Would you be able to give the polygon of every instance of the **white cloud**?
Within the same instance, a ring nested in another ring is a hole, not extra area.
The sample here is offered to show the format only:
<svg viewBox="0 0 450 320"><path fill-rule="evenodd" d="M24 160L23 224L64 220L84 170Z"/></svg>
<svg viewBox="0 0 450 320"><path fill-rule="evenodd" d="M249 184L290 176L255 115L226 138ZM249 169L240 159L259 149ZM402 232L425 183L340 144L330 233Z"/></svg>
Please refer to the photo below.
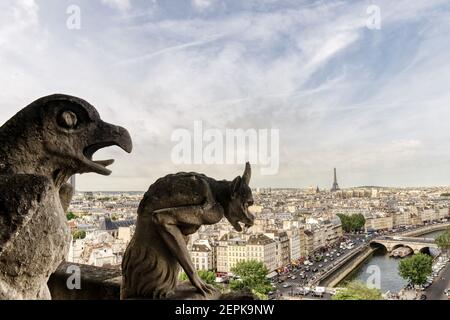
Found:
<svg viewBox="0 0 450 320"><path fill-rule="evenodd" d="M113 8L117 9L121 11L126 11L130 9L131 7L131 5L130 0L101 0L102 3L107 5Z"/></svg>
<svg viewBox="0 0 450 320"><path fill-rule="evenodd" d="M192 0L192 4L194 7L195 8L201 11L206 9L212 6L214 2L214 0Z"/></svg>
<svg viewBox="0 0 450 320"><path fill-rule="evenodd" d="M38 14L40 9L34 0L20 0L13 3L4 3L0 11L0 46L3 48L7 48L13 46L16 37L20 36L21 33L33 31L29 29L38 28L39 20Z"/></svg>
<svg viewBox="0 0 450 320"><path fill-rule="evenodd" d="M450 82L447 35L450 30L447 8L440 8L428 1L413 2L400 0L393 5L381 0L382 29L373 31L365 29L365 4L356 5L351 1L309 5L297 2L254 1L250 4L237 1L225 1L226 7L212 3L210 7L204 2L196 4L215 10L198 11L193 3L181 11L175 3L159 2L157 10L152 9L150 15L140 14L150 9L137 2L108 1L114 8L128 10L125 20L121 13L105 11L83 10L83 32L72 32L58 25L60 17L47 2L28 1L0 8L0 79L2 111L0 121L5 121L21 107L42 95L59 92L81 96L95 105L105 120L125 126L131 131L135 144L133 155L127 155L115 149L100 151L98 158L111 157L117 158L112 177L84 176L78 181L81 189L146 189L153 180L167 173L180 170L199 170L218 177L230 178L239 171L237 166L174 166L170 160L170 136L173 129L180 127L191 129L195 120L203 120L206 125L220 128L280 128L281 172L275 177L254 176L255 186L286 186L329 185L330 168L337 166L346 178L344 185L372 183L398 185L434 181L442 184L447 181L442 171L450 172L450 155L443 146L449 137L444 119L450 117L450 97L446 85ZM406 169L415 171L417 182L406 174ZM101 23L99 27L88 23L93 19Z"/></svg>

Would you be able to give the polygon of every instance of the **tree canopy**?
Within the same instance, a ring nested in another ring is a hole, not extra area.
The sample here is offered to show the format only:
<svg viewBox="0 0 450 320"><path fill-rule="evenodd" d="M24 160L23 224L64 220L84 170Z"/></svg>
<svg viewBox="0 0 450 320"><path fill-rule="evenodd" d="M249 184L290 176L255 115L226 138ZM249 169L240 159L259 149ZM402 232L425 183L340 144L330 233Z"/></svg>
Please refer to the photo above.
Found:
<svg viewBox="0 0 450 320"><path fill-rule="evenodd" d="M68 213L67 211L66 217L68 221L72 220L77 218L77 217L73 212L69 211Z"/></svg>
<svg viewBox="0 0 450 320"><path fill-rule="evenodd" d="M438 246L444 253L448 254L448 253L450 250L450 227L448 227L444 233L440 235L436 238L436 242Z"/></svg>
<svg viewBox="0 0 450 320"><path fill-rule="evenodd" d="M269 271L265 265L261 262L254 260L244 261L237 263L235 267L231 270L233 274L240 277L240 279L231 281L230 286L232 290L236 291L248 289L259 296L263 295L267 295L272 289L270 282L267 278Z"/></svg>
<svg viewBox="0 0 450 320"><path fill-rule="evenodd" d="M86 236L86 232L83 230L77 230L72 233L73 238L76 239L84 239Z"/></svg>
<svg viewBox="0 0 450 320"><path fill-rule="evenodd" d="M197 273L201 279L207 283L207 284L216 285L217 285L215 281L216 279L216 275L213 271L203 270L198 270ZM178 279L181 281L187 281L189 280L186 273L184 271L180 273Z"/></svg>
<svg viewBox="0 0 450 320"><path fill-rule="evenodd" d="M383 298L380 290L375 288L369 288L363 283L359 281L352 281L347 284L343 289L338 291L332 298L332 300L383 300Z"/></svg>
<svg viewBox="0 0 450 320"><path fill-rule="evenodd" d="M353 232L358 231L363 229L365 225L365 219L364 215L360 214L344 215L346 214L338 214L336 215L340 218L343 230L348 233L349 232Z"/></svg>
<svg viewBox="0 0 450 320"><path fill-rule="evenodd" d="M428 277L432 272L432 258L428 255L422 253L418 253L408 258L401 260L398 268L400 276L408 281L414 285L421 285L425 283Z"/></svg>

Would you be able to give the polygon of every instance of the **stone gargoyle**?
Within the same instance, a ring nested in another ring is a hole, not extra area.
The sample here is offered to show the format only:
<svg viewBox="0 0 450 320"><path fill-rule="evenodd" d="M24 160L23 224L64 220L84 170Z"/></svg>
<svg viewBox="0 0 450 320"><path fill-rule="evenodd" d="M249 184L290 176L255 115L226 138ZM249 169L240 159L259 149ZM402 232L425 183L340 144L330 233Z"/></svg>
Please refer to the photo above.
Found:
<svg viewBox="0 0 450 320"><path fill-rule="evenodd" d="M176 299L173 294L177 286L177 280L181 266L187 275L191 283L202 298L210 298L216 293L214 287L206 284L198 276L191 260L187 247L188 236L194 233L203 225L210 225L218 223L224 216L238 232L242 231L241 222L247 227L253 226L254 217L248 210L249 206L253 205L253 197L249 185L251 174L251 168L248 162L242 177L238 176L232 181L219 181L198 173L179 173L166 176L153 183L144 196L138 208L138 215L135 233L126 250L122 264L122 276L121 299Z"/></svg>
<svg viewBox="0 0 450 320"><path fill-rule="evenodd" d="M67 255L70 239L70 233L66 223L65 213L73 193L72 188L66 182L71 175L92 172L108 176L112 172L106 168L114 160L96 161L91 159L95 152L105 147L116 145L128 152L132 152L132 143L129 133L123 128L103 122L95 108L83 99L65 95L53 95L39 99L20 111L0 128L0 299L51 299L47 284L50 276Z"/></svg>

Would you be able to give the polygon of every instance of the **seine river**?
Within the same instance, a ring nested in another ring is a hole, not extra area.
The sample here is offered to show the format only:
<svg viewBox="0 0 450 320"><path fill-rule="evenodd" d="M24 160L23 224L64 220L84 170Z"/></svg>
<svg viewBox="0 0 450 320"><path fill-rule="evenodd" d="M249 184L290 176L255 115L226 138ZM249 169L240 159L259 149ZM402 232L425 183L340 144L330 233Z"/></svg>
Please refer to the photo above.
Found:
<svg viewBox="0 0 450 320"><path fill-rule="evenodd" d="M367 279L370 284L376 284L377 278L373 276L377 274L379 270L380 278L379 276L380 282L379 284L382 292L390 291L393 292L397 292L406 285L406 281L398 275L398 266L400 259L390 258L387 252L384 248L379 248L362 264L349 275L344 281L357 280L367 283ZM422 235L419 237L435 238L444 231L436 231L434 232Z"/></svg>

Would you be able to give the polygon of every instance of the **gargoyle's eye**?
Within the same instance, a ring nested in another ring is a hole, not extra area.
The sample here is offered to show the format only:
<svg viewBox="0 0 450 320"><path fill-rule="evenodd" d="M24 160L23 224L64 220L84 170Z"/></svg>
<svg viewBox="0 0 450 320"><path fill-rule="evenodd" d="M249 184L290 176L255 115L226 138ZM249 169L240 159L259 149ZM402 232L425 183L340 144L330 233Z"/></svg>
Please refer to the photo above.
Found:
<svg viewBox="0 0 450 320"><path fill-rule="evenodd" d="M71 129L75 128L78 122L78 120L77 116L74 112L70 111L65 111L61 113L58 120L59 125L67 129Z"/></svg>

